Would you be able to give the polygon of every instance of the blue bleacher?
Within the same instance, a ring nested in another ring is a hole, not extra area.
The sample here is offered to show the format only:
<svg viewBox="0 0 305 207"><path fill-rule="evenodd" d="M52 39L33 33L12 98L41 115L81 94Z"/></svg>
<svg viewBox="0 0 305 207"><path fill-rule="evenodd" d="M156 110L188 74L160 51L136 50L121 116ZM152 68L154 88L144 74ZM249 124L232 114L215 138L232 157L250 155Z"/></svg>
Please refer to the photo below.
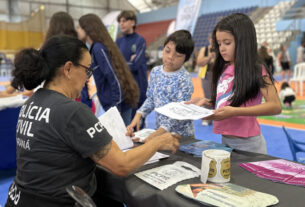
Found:
<svg viewBox="0 0 305 207"><path fill-rule="evenodd" d="M193 36L195 43L195 49L199 49L204 46L208 46L209 42L208 41L208 34L212 32L218 21L224 17L229 15L233 13L243 13L248 15L252 14L250 13L259 7L256 6L252 6L254 7L243 8L218 12L211 13L202 15L198 17Z"/></svg>

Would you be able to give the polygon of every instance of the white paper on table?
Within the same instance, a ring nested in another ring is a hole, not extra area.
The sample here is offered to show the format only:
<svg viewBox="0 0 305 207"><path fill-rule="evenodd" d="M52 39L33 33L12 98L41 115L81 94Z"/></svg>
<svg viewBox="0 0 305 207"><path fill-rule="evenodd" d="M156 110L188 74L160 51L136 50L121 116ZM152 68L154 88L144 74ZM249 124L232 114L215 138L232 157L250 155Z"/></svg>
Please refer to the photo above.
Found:
<svg viewBox="0 0 305 207"><path fill-rule="evenodd" d="M165 189L170 186L175 184L183 180L189 179L191 178L198 177L200 174L200 169L188 163L180 161L175 162L175 163L162 166L144 171L137 173L135 173L136 176L155 187L161 190Z"/></svg>
<svg viewBox="0 0 305 207"><path fill-rule="evenodd" d="M0 110L2 110L8 108L16 108L24 104L25 100L26 101L20 93L19 95L8 97L0 98Z"/></svg>
<svg viewBox="0 0 305 207"><path fill-rule="evenodd" d="M172 102L160 107L155 109L155 111L170 118L178 120L195 120L210 116L214 113L213 110L208 109L192 104L184 104L184 102Z"/></svg>
<svg viewBox="0 0 305 207"><path fill-rule="evenodd" d="M140 130L136 132L134 132L134 138L139 138L139 142L143 142L148 136L156 131L157 130L151 129L146 128L141 130Z"/></svg>
<svg viewBox="0 0 305 207"><path fill-rule="evenodd" d="M119 112L116 107L111 107L110 109L98 118L102 125L107 129L108 133L112 136L113 140L117 143L121 150L133 147L133 143L130 137L129 137L125 135L127 131L123 120Z"/></svg>

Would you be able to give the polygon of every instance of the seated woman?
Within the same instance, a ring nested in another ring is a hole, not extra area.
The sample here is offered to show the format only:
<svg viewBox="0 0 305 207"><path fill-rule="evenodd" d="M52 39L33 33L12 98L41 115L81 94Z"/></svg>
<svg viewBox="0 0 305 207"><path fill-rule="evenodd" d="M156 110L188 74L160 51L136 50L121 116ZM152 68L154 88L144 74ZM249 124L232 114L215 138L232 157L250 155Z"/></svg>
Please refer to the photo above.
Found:
<svg viewBox="0 0 305 207"><path fill-rule="evenodd" d="M124 176L143 165L157 150L171 150L175 152L179 145L178 139L169 133L165 133L157 135L144 144L126 152L122 152L104 127L86 105L73 100L79 96L84 85L93 72L90 67L91 57L85 44L79 40L66 36L57 36L48 40L39 51L32 49L25 49L16 54L12 84L13 88L31 90L44 81L44 86L35 92L22 106L17 125L17 173L9 191L6 207L16 206L20 207L35 206L51 207L56 206L73 206L74 202L66 192L65 188L74 185L81 187L88 195L93 196L97 187L95 172L96 164L101 165L117 176Z"/></svg>

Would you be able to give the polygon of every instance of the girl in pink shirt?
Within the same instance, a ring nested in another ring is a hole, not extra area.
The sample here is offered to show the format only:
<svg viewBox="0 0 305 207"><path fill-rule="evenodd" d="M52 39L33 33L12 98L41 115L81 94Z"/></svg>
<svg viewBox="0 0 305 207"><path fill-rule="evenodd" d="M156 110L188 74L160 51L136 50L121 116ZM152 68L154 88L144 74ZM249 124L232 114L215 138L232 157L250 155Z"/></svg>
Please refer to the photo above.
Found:
<svg viewBox="0 0 305 207"><path fill-rule="evenodd" d="M257 51L257 43L255 27L253 23L247 15L236 13L224 18L217 24L213 32L213 43L216 55L213 71L212 94L211 100L203 99L193 99L188 103L194 103L198 105L211 105L215 107L214 115L207 118L209 120L214 120L213 127L213 133L222 134L222 143L236 149L254 152L267 153L265 140L261 133L260 127L256 118L256 116L280 114L281 110L281 104L276 91L271 73L258 58ZM261 103L262 97L264 97L265 102Z"/></svg>

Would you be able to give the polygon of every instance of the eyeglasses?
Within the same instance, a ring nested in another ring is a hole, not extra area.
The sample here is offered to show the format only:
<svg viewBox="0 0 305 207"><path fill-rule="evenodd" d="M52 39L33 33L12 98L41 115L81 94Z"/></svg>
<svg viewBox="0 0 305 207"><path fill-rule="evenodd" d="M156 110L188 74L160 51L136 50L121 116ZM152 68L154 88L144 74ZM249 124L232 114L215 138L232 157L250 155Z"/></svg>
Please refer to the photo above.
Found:
<svg viewBox="0 0 305 207"><path fill-rule="evenodd" d="M75 64L82 67L86 69L86 73L88 78L90 78L92 76L93 72L96 68L97 67L94 68L88 67L78 63L79 64Z"/></svg>

